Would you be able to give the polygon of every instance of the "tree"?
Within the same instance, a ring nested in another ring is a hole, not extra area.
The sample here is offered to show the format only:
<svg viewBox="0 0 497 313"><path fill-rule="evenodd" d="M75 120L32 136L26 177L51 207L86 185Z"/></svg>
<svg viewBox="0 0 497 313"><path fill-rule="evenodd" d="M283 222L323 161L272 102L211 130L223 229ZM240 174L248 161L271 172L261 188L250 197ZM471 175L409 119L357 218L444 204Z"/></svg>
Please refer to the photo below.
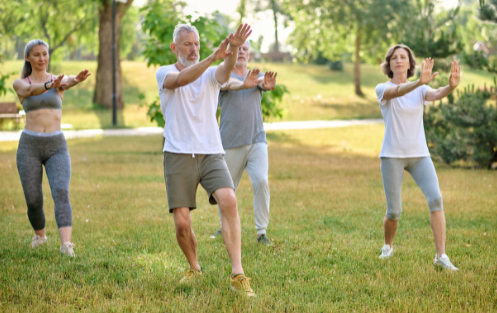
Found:
<svg viewBox="0 0 497 313"><path fill-rule="evenodd" d="M106 108L111 108L113 101L112 95L113 91L112 84L113 82L112 77L113 73L112 34L113 23L112 14L112 0L100 0L99 12L99 46L98 61L96 77L96 81L93 102L102 105ZM120 33L119 31L122 19L128 9L134 0L128 0L124 3L116 2L115 30L116 42L115 56L116 60L116 102L118 108L123 108L124 104L122 96L122 86L119 41Z"/></svg>
<svg viewBox="0 0 497 313"><path fill-rule="evenodd" d="M480 5L478 17L481 21L497 25L497 0L489 0L488 2L485 0L480 0ZM487 70L492 73L497 73L497 63L495 60L491 65L490 62L487 66Z"/></svg>
<svg viewBox="0 0 497 313"><path fill-rule="evenodd" d="M273 18L275 30L275 40L273 48L273 52L280 52L280 45L278 35L278 18L283 15L284 19L284 24L286 27L288 22L291 18L291 15L286 11L283 4L284 0L253 0L255 6L253 10L254 12L258 12L262 11L271 10L273 14Z"/></svg>
<svg viewBox="0 0 497 313"><path fill-rule="evenodd" d="M412 26L406 31L404 43L410 47L417 57L425 58L430 57L437 59L436 63L440 69L450 68L447 62L440 60L459 53L464 49L462 40L458 36L455 19L459 12L460 8L460 2L456 8L438 13L437 14L436 7L438 0L417 0L412 2L409 23Z"/></svg>
<svg viewBox="0 0 497 313"><path fill-rule="evenodd" d="M0 4L0 14L1 18L0 27L1 33L11 38L16 38L22 37L28 40L36 38L44 39L49 45L49 53L52 57L57 50L66 44L69 37L73 36L82 37L90 35L91 36L94 32L96 25L93 21L96 16L96 4L94 1L78 0L48 0L44 1L36 0L20 0L18 1L5 1Z"/></svg>
<svg viewBox="0 0 497 313"><path fill-rule="evenodd" d="M478 17L481 21L497 24L497 0L489 0L488 2L485 0L480 0L480 5Z"/></svg>
<svg viewBox="0 0 497 313"><path fill-rule="evenodd" d="M398 39L404 27L409 27L402 22L409 0L363 0L351 1L329 0L286 0L285 5L295 23L295 29L289 38L300 60L309 61L312 56L316 57L320 53L328 59L334 59L343 52L354 52L355 59L354 70L354 79L355 93L359 96L364 96L361 89L360 66L362 59L377 60L383 57L387 47Z"/></svg>
<svg viewBox="0 0 497 313"><path fill-rule="evenodd" d="M193 18L191 15L184 15L181 11L185 4L180 1L167 0L159 2L152 2L139 10L146 13L143 23L143 29L149 37L145 42L145 48L143 54L147 59L147 66L154 65L160 65L176 63L177 59L175 54L170 49L170 45L173 41L173 34L175 27L178 23L184 23L192 25L198 29L200 36L200 58L201 60L209 56L212 52L228 35L228 30L217 22L216 18L204 17Z"/></svg>

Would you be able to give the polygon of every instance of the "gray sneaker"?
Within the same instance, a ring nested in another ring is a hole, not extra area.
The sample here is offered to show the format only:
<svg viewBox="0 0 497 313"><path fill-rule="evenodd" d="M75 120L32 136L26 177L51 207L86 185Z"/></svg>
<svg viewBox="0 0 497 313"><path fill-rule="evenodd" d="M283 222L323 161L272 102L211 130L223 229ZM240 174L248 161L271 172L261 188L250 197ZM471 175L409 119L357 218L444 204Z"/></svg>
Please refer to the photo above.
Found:
<svg viewBox="0 0 497 313"><path fill-rule="evenodd" d="M266 245L270 245L272 244L270 240L266 236L266 234L263 234L257 239L258 243Z"/></svg>
<svg viewBox="0 0 497 313"><path fill-rule="evenodd" d="M437 258L437 256L435 256L434 265L436 268L441 269L445 269L453 271L458 271L459 269L452 264L446 254L442 254L440 258Z"/></svg>
<svg viewBox="0 0 497 313"><path fill-rule="evenodd" d="M222 230L220 229L218 229L214 234L210 236L211 239L215 239L219 237L222 237Z"/></svg>

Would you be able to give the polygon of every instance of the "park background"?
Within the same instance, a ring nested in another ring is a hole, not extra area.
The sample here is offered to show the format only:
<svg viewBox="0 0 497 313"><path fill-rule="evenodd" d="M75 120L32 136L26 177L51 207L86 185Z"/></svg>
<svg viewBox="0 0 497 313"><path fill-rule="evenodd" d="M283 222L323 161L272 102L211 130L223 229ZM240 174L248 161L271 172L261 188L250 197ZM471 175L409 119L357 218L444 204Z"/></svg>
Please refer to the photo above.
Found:
<svg viewBox="0 0 497 313"><path fill-rule="evenodd" d="M176 242L172 219L168 212L162 169L161 136L131 137L97 137L68 140L72 163L71 199L74 219L73 241L76 245L77 259L60 258L50 190L45 176L43 183L49 245L36 251L28 248L32 232L26 216L26 205L15 165L16 141L0 141L0 223L0 309L6 311L93 311L100 312L171 311L397 311L495 311L497 307L496 243L497 121L495 81L497 70L497 3L493 1L377 0L339 1L330 0L136 1L116 2L117 126L112 125L112 1L22 0L0 2L0 102L19 102L10 88L22 69L24 44L37 37L50 43L50 73L74 75L87 67L92 73L91 78L65 93L62 122L67 130L112 129L161 126L155 77L157 66L176 62L169 49L174 25L181 21L198 26L201 34L201 57L205 57L240 21L252 24L251 49L254 57L248 66L278 72L276 92L266 93L263 104L265 122L380 119L381 115L373 88L387 79L378 67L389 46L402 41L415 51L419 65L424 57L433 57L439 74L431 87L446 86L450 61L458 60L463 68L461 83L453 96L427 106L424 119L428 143L437 169L447 218L447 252L460 271L454 274L436 272L431 265L435 252L426 201L409 174L403 181L403 214L395 242L395 257L385 262L377 259L383 240L382 218L386 209L378 157L385 127L380 123L338 128L268 131L271 199L271 216L268 234L273 241L272 247L260 247L254 237L251 184L245 173L237 193L242 229L244 267L258 296L249 300L232 295L228 289L229 262L221 241L207 238L218 228L217 209L207 203L203 189L198 192L198 209L193 215L204 279L198 286L182 287L175 285L187 265ZM0 135L15 133L15 123L3 118Z"/></svg>

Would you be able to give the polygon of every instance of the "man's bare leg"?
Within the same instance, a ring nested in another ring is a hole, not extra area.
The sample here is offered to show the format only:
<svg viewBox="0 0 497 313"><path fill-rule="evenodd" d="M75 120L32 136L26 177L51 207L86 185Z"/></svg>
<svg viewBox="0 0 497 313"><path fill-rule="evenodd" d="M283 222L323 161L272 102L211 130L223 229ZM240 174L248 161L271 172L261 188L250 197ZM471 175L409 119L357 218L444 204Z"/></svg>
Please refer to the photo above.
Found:
<svg viewBox="0 0 497 313"><path fill-rule="evenodd" d="M232 266L232 274L244 274L241 262L241 229L237 206L236 197L233 188L220 188L213 193L213 196L219 205L221 211L222 221L222 237L226 247Z"/></svg>
<svg viewBox="0 0 497 313"><path fill-rule="evenodd" d="M186 257L191 269L201 270L197 257L197 241L193 231L191 227L191 223L190 209L186 207L173 209L173 213L176 230L176 237L179 245L185 256Z"/></svg>

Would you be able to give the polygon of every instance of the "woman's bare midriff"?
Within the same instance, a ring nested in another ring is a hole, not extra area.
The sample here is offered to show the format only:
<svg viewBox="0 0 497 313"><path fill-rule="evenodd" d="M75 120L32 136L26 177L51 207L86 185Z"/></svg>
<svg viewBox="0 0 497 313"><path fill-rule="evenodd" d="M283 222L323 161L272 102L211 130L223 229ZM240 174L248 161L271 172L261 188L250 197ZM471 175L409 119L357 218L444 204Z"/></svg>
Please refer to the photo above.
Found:
<svg viewBox="0 0 497 313"><path fill-rule="evenodd" d="M62 111L59 109L40 109L26 113L26 122L25 129L36 132L45 133L61 130L61 119Z"/></svg>

